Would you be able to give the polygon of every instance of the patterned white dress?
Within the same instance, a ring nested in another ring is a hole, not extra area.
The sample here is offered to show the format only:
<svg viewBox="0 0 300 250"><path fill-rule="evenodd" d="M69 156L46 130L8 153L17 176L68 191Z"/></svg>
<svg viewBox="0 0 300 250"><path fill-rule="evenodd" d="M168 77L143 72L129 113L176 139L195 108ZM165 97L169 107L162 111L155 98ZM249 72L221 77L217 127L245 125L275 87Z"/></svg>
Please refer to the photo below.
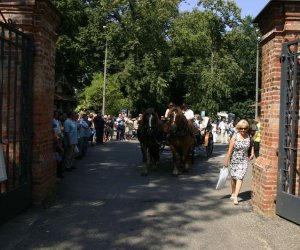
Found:
<svg viewBox="0 0 300 250"><path fill-rule="evenodd" d="M234 136L234 146L233 151L230 162L230 170L231 176L233 179L242 180L244 177L246 173L249 162L248 152L250 147L250 137L248 136L247 138L240 140L238 138L239 133L235 133Z"/></svg>

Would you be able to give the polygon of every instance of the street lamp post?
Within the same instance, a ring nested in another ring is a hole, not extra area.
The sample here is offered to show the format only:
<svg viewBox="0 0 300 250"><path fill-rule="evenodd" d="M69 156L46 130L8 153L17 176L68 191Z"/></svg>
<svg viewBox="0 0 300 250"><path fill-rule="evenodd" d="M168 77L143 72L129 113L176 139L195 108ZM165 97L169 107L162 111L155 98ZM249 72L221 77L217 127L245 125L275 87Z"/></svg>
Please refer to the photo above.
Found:
<svg viewBox="0 0 300 250"><path fill-rule="evenodd" d="M104 117L105 113L105 106L106 90L106 80L107 66L107 62L108 46L108 40L106 35L105 51L104 68L104 72L103 87L102 110L102 114ZM103 26L104 29L106 29L106 26Z"/></svg>
<svg viewBox="0 0 300 250"><path fill-rule="evenodd" d="M259 78L259 47L260 37L257 38L256 59L256 88L255 105L255 119L259 118L258 117L258 94L259 90L258 92Z"/></svg>

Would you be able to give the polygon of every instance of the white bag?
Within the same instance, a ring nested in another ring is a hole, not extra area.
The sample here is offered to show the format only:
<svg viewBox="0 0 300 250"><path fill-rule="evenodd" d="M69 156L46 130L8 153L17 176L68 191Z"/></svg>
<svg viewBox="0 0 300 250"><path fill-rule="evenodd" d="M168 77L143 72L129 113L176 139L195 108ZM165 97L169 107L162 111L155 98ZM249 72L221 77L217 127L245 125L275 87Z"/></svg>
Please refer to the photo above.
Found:
<svg viewBox="0 0 300 250"><path fill-rule="evenodd" d="M224 187L229 173L228 168L224 167L220 169L220 172L218 181L216 187L217 191L219 189L222 189Z"/></svg>

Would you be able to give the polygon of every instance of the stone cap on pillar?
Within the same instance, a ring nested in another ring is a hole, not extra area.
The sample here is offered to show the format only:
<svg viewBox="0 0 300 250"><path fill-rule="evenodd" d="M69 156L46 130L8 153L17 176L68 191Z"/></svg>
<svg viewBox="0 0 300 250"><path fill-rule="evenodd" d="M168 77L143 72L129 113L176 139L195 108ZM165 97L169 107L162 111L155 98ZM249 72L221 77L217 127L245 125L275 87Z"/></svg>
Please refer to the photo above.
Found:
<svg viewBox="0 0 300 250"><path fill-rule="evenodd" d="M269 9L272 4L277 4L275 3L281 2L283 4L289 2L300 2L300 0L269 0L267 4L265 6L254 19L254 23L258 23L259 20L263 14L267 11L269 11Z"/></svg>
<svg viewBox="0 0 300 250"><path fill-rule="evenodd" d="M299 31L300 13L300 0L270 0L257 16L255 18L253 22L257 24L262 34L262 41L267 40L275 35L286 36L286 33L296 33L293 31Z"/></svg>

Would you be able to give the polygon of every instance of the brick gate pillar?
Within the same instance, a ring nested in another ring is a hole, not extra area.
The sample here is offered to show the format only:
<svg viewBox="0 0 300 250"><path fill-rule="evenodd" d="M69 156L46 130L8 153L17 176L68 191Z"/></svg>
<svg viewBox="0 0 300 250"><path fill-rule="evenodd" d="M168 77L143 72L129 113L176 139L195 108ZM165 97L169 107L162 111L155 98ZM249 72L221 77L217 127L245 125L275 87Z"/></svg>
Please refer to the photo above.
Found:
<svg viewBox="0 0 300 250"><path fill-rule="evenodd" d="M53 149L52 120L53 116L54 91L55 75L55 53L56 29L60 21L60 15L53 5L47 0L35 0L13 1L6 1L4 0L0 2L0 8L6 20L12 19L23 32L29 34L33 37L34 45L33 72L33 116L32 120L33 126L32 155L32 192L33 202L40 203L51 197L55 193L56 187L56 167Z"/></svg>
<svg viewBox="0 0 300 250"><path fill-rule="evenodd" d="M280 95L281 73L281 65L280 60L282 44L287 41L293 40L299 36L300 28L300 2L285 0L271 0L258 16L253 21L258 24L262 34L261 47L262 45L262 75L261 98L261 146L260 155L256 160L253 168L252 197L252 204L255 209L267 215L275 215L276 196L277 190L278 162L279 132L280 110Z"/></svg>

